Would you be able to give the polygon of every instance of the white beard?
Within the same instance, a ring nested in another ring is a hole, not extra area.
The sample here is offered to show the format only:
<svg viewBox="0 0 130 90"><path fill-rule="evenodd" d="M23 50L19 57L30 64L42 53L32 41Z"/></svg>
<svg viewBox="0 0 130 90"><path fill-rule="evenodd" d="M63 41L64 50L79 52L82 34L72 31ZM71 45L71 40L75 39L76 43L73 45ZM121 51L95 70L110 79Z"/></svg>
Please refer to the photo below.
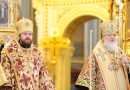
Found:
<svg viewBox="0 0 130 90"><path fill-rule="evenodd" d="M117 47L117 42L113 43L106 41L105 40L104 44L107 50L111 52L115 52Z"/></svg>

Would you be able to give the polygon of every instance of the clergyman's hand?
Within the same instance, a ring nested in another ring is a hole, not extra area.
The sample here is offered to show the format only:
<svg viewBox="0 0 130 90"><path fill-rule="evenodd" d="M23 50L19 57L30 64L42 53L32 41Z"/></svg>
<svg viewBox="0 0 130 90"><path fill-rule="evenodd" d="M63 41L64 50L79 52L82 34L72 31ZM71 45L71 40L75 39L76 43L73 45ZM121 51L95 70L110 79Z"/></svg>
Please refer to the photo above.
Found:
<svg viewBox="0 0 130 90"><path fill-rule="evenodd" d="M121 63L124 65L128 63L129 61L129 60L124 52L123 54L122 52L121 57Z"/></svg>
<svg viewBox="0 0 130 90"><path fill-rule="evenodd" d="M116 55L116 58L121 60L122 65L124 65L128 63L129 61L129 60L126 55L125 53L122 53L120 56Z"/></svg>

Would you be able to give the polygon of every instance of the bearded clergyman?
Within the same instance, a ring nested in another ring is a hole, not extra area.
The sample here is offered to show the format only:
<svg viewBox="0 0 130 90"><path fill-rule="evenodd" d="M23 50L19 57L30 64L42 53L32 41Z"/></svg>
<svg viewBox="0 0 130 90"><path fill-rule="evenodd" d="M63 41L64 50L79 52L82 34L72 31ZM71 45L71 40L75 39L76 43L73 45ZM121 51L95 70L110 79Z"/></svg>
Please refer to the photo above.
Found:
<svg viewBox="0 0 130 90"><path fill-rule="evenodd" d="M100 25L100 28L102 32L102 40L99 40L97 44L93 50L92 51L87 61L83 67L79 75L75 84L77 88L78 88L81 90L117 90L130 90L128 84L128 77L125 72L127 72L127 69L129 69L129 60L125 53L124 53L120 47L118 47L117 43L117 39L116 32L118 28L117 23L111 20L105 20L107 21L103 21ZM125 70L124 68L125 66Z"/></svg>
<svg viewBox="0 0 130 90"><path fill-rule="evenodd" d="M7 49L4 57L3 58L1 63L0 64L0 90L55 90L52 80L45 66L44 59L41 53L36 46L32 43L33 39L33 22L29 19L25 18L21 18L16 24L16 27L18 31L18 39L16 39L12 40L12 41Z"/></svg>

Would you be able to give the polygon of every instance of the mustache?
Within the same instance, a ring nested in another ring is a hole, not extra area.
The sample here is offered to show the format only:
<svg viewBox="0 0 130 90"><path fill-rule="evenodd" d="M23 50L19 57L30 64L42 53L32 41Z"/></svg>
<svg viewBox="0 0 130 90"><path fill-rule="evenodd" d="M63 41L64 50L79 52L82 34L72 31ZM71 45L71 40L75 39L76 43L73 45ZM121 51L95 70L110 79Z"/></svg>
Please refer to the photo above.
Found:
<svg viewBox="0 0 130 90"><path fill-rule="evenodd" d="M26 38L25 40L32 40L30 38Z"/></svg>

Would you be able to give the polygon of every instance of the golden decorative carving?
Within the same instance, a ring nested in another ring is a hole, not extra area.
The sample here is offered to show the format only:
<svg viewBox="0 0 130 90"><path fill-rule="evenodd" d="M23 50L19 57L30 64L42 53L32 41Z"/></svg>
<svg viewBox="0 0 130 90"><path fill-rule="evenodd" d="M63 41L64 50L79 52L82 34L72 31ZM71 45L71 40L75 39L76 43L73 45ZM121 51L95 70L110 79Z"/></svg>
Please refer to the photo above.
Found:
<svg viewBox="0 0 130 90"><path fill-rule="evenodd" d="M37 24L39 28L43 30L44 37L48 37L49 36L49 32L47 32L51 29L49 28L55 27L52 25L58 25L59 29L61 30L65 30L65 28L67 25L68 24L74 19L82 15L90 15L98 17L103 20L110 18L109 12L110 12L112 0L86 0L74 1L62 0L64 1L58 0L60 1L56 0L57 1L53 0L33 0L33 6L36 10L36 16L37 18L35 20L38 22L40 22L39 24ZM50 16L52 15L54 14L57 15L53 18ZM41 16L40 19L38 19L39 14ZM68 21L67 23L63 20L67 20ZM64 26L64 28L62 28L62 23ZM40 23L44 24L43 25L39 25ZM72 16L73 14L74 12L74 16ZM43 19L43 21L40 20ZM41 39L40 37L39 40ZM64 24L65 22L65 26ZM60 31L62 32L64 31ZM62 34L64 33L60 33ZM70 19L71 18L73 19ZM71 20L68 20L69 19Z"/></svg>
<svg viewBox="0 0 130 90"><path fill-rule="evenodd" d="M39 46L44 46L44 48L50 48L42 50L45 58L46 58L46 62L51 62L51 64L48 64L46 63L49 68L52 69L52 57L54 59L57 52L61 55L56 56L58 59L57 63L55 64L56 70L55 68L56 74L56 76L58 75L62 75L64 77L60 78L60 77L56 77L56 87L57 90L61 90L61 89L65 90L69 90L70 86L69 81L68 82L62 78L64 78L65 78L63 74L64 72L67 73L68 77L66 79L70 80L69 79L70 72L68 69L67 71L65 66L69 65L71 63L71 56L65 56L70 54L63 55L63 54L61 53L66 51L62 49L61 52L57 49L62 48L58 46L59 42L60 43L63 45L61 37L67 37L71 39L71 38L75 33L76 32L78 27L83 23L89 20L94 18L94 17L98 18L102 20L111 19L115 19L113 18L116 12L114 14L113 11L115 8L112 7L114 2L113 0L32 0L33 2L33 6L36 11L35 14L36 17L35 18L37 24L38 30L38 43L42 43L43 44ZM52 32L52 28L54 27L58 27L60 31L59 32L59 37L52 37L50 36L50 32ZM67 87L65 86L69 86L69 87L65 89L62 87ZM69 66L67 67L69 70L70 66ZM51 72L55 73L54 70ZM69 52L70 52L69 50L65 52ZM60 82L62 84L57 84ZM118 12L118 9L115 10L117 10ZM68 49L67 47L66 50ZM50 54L51 51L51 56ZM62 68L57 68L60 67Z"/></svg>
<svg viewBox="0 0 130 90"><path fill-rule="evenodd" d="M42 46L45 48L50 48L51 49L51 53L50 51L51 55L53 61L51 61L55 64L57 59L59 55L59 49L61 48L65 48L69 47L70 43L69 39L64 37L52 37L48 38L44 38L42 41Z"/></svg>

